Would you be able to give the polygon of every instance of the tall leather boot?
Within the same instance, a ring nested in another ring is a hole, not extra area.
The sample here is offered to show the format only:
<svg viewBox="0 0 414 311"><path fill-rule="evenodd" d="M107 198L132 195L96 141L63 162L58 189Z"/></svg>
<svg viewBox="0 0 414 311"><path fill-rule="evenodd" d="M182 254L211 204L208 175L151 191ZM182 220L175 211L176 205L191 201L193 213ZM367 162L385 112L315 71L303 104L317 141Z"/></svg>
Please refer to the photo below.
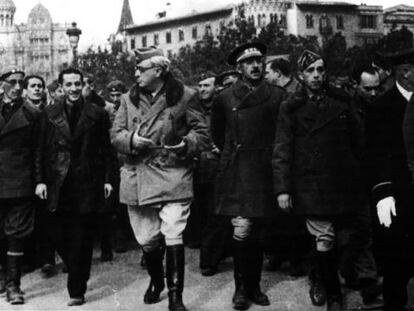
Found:
<svg viewBox="0 0 414 311"><path fill-rule="evenodd" d="M164 277L163 256L165 248L159 247L151 252L143 252L143 256L145 257L146 262L147 270L150 276L150 283L148 288L145 293L144 298L144 304L153 304L158 302L160 297L161 292L165 289Z"/></svg>
<svg viewBox="0 0 414 311"><path fill-rule="evenodd" d="M176 245L172 246L166 246L166 274L168 291L169 305L169 311L187 311L187 310L183 303L182 299L182 295L184 283L184 267L185 263L184 252L184 245Z"/></svg>
<svg viewBox="0 0 414 311"><path fill-rule="evenodd" d="M271 305L270 304L268 297L262 292L260 287L261 275L263 263L263 252L258 242L253 240L248 243L250 244L249 251L245 255L246 260L245 261L246 266L247 282L248 296L252 302L258 305L263 306Z"/></svg>
<svg viewBox="0 0 414 311"><path fill-rule="evenodd" d="M20 288L20 287L22 256L13 256L7 255L7 261L6 278L7 282L6 287L6 297L8 302L13 305L18 304L24 304L24 297L23 293Z"/></svg>
<svg viewBox="0 0 414 311"><path fill-rule="evenodd" d="M327 299L327 311L338 311L342 310L342 300L341 287L336 264L336 260L334 251L329 251L327 252L318 252L318 261L319 269L321 276L322 282L326 291Z"/></svg>
<svg viewBox="0 0 414 311"><path fill-rule="evenodd" d="M246 242L242 241L233 240L233 259L234 269L235 291L232 301L233 303L233 308L237 310L247 310L250 306L250 301L248 297L247 283L247 279L248 275L246 273L247 268L245 257L248 253Z"/></svg>

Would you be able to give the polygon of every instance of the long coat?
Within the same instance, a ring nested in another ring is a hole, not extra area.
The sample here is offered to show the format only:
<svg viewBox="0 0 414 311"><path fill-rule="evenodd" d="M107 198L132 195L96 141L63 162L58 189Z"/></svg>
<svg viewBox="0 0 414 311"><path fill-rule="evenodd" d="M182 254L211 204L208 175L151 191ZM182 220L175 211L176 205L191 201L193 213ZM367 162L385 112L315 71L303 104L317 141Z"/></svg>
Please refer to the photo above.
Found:
<svg viewBox="0 0 414 311"><path fill-rule="evenodd" d="M192 183L193 159L208 144L208 129L203 115L200 108L196 92L185 86L169 75L164 86L164 90L150 102L136 85L129 92L121 97L121 104L116 114L111 133L112 143L118 151L124 155L124 162L121 169L120 200L124 204L142 206L180 200L192 199L193 195ZM155 147L139 151L133 148L131 142L134 132L153 141ZM186 142L186 149L183 154L178 155L163 148L164 145L177 145L182 139Z"/></svg>
<svg viewBox="0 0 414 311"><path fill-rule="evenodd" d="M70 168L72 173L73 187L73 197L79 204L78 208L81 213L87 213L96 211L104 206L104 183L114 184L114 176L116 169L115 154L110 144L109 131L110 125L108 115L104 109L88 102L83 104L78 121L72 135L64 105L64 99L47 106L45 110L47 116L43 126L44 134L42 165L42 180L47 184L47 208L51 211L58 209L59 199L64 182Z"/></svg>
<svg viewBox="0 0 414 311"><path fill-rule="evenodd" d="M383 95L375 106L366 113L367 159L366 164L373 197L373 205L375 206L379 200L392 195L396 201L397 216L392 218L392 223L389 229L378 225L378 221L375 222L377 226L376 233L385 254L389 256L414 258L414 187L408 167L406 151L407 147L404 140L404 134L405 120L412 124L414 116L414 97L408 102L395 86ZM414 146L407 146L412 149Z"/></svg>
<svg viewBox="0 0 414 311"><path fill-rule="evenodd" d="M285 93L281 88L271 85L264 81L252 92L243 81L239 80L229 88L223 91L214 101L212 110L211 129L213 141L221 151L221 154L216 183L216 213L223 215L250 217L264 217L273 214L276 203L273 193L271 159L280 104L285 97Z"/></svg>
<svg viewBox="0 0 414 311"><path fill-rule="evenodd" d="M38 175L35 171L39 168L35 166L36 158L40 157L40 125L41 115L39 111L26 102L22 103L20 108L16 111L7 123L2 115L4 102L0 102L0 198L16 198L33 196Z"/></svg>
<svg viewBox="0 0 414 311"><path fill-rule="evenodd" d="M361 205L363 200L360 167L364 145L362 124L358 114L348 95L339 89L328 88L322 100L323 111L315 104L311 104L305 90L300 90L281 106L276 142L273 158L273 167L275 183L275 194L289 193L293 196L293 210L300 215L339 215L352 212Z"/></svg>

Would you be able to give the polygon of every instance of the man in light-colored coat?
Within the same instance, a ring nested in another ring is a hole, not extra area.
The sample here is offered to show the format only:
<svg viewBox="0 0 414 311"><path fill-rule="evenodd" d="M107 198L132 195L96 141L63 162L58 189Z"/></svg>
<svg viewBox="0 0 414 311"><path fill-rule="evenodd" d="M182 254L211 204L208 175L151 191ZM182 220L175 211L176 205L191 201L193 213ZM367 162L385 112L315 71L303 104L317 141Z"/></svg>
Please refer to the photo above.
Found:
<svg viewBox="0 0 414 311"><path fill-rule="evenodd" d="M193 157L208 144L208 130L195 92L174 79L169 70L170 66L169 61L160 50L152 48L136 51L137 60L136 73L136 85L121 98L121 103L115 118L111 135L113 144L117 150L125 155L124 164L121 170L120 201L127 205L132 227L137 240L143 249L151 282L144 296L144 302L150 304L158 302L160 294L164 288L163 255L163 241L165 237L166 250L166 271L170 311L186 310L182 300L184 276L184 250L182 236L190 211L190 204L193 198L192 179Z"/></svg>

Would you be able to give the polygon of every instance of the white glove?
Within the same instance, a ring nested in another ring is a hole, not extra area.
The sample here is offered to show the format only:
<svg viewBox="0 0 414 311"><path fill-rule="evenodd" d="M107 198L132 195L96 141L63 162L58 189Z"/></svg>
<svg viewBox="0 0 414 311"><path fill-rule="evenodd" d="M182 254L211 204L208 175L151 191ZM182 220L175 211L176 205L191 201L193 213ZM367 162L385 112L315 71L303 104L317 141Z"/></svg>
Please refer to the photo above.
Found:
<svg viewBox="0 0 414 311"><path fill-rule="evenodd" d="M394 197L390 196L378 201L378 202L376 206L377 208L377 213L379 221L380 224L388 228L389 228L392 222L392 215L394 216L398 215L396 213L395 201Z"/></svg>

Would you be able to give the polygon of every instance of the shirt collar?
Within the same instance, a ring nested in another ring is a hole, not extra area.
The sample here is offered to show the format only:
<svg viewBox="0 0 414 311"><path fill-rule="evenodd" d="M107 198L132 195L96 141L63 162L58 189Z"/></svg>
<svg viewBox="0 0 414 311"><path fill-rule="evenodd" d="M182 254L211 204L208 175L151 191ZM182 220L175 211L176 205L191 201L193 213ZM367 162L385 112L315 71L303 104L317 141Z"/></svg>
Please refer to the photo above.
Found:
<svg viewBox="0 0 414 311"><path fill-rule="evenodd" d="M404 98L408 101L410 101L410 100L412 96L413 92L408 91L399 84L397 80L396 82L396 86L399 91Z"/></svg>

